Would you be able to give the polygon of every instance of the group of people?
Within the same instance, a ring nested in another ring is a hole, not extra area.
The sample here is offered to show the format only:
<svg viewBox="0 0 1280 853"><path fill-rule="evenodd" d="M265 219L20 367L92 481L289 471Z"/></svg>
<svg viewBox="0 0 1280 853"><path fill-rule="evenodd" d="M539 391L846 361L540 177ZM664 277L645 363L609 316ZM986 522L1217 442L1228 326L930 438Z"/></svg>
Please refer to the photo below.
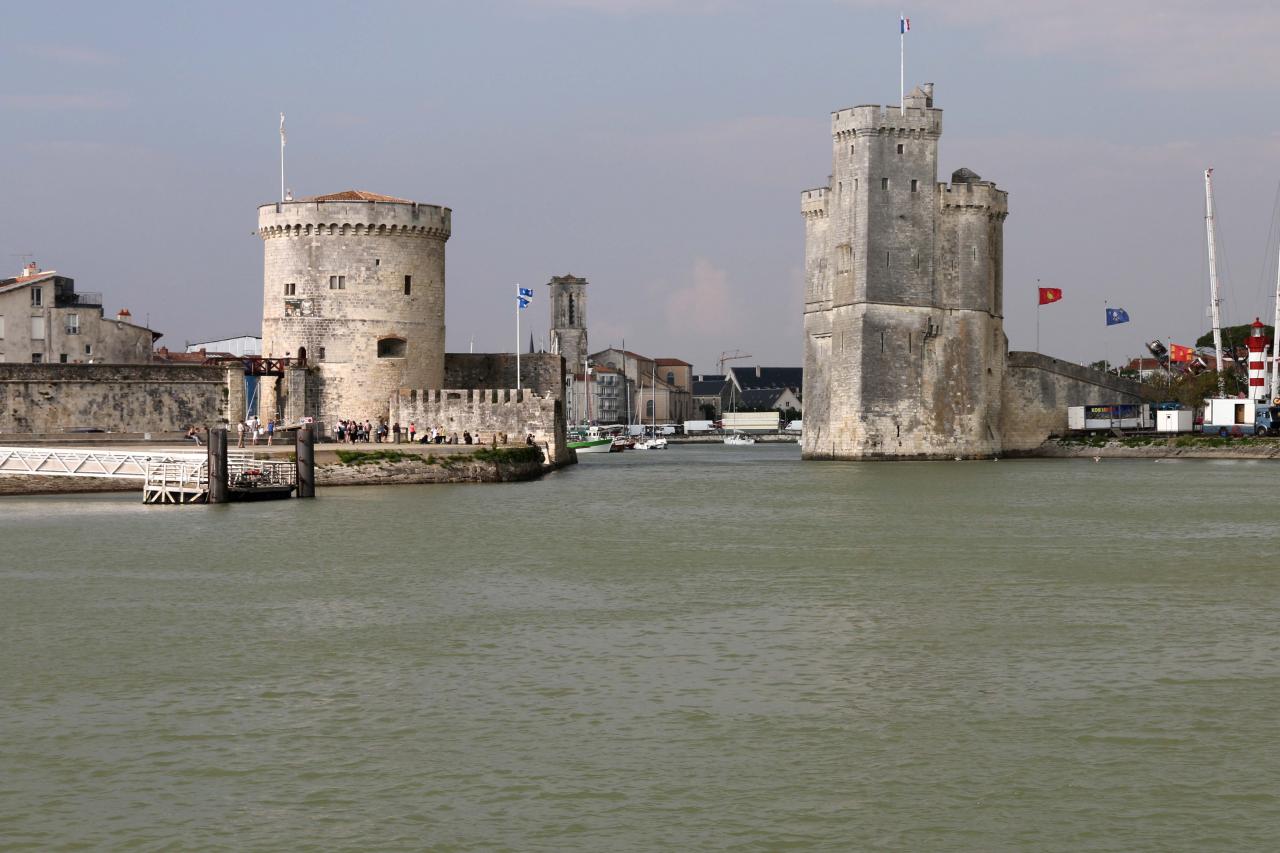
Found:
<svg viewBox="0 0 1280 853"><path fill-rule="evenodd" d="M244 448L247 435L252 446L256 446L260 437L264 437L268 446L272 446L277 424L274 419L268 419L264 425L256 416L251 416L245 420L237 423L237 447Z"/></svg>
<svg viewBox="0 0 1280 853"><path fill-rule="evenodd" d="M375 427L369 419L363 422L353 419L345 419L337 422L333 428L334 439L339 443L351 443L375 441L382 442L387 434L387 426L383 420Z"/></svg>

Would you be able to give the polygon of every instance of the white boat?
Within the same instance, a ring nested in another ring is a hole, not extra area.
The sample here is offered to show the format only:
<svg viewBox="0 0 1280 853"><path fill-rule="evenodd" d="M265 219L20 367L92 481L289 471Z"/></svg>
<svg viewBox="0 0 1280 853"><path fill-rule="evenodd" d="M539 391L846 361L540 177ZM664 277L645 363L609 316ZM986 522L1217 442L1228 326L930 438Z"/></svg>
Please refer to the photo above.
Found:
<svg viewBox="0 0 1280 853"><path fill-rule="evenodd" d="M668 448L668 444L667 439L659 436L637 442L634 449L645 450L664 450Z"/></svg>
<svg viewBox="0 0 1280 853"><path fill-rule="evenodd" d="M598 427L591 427L584 432L579 431L570 436L566 446L580 454L585 453L607 453L613 451L613 438L602 433Z"/></svg>
<svg viewBox="0 0 1280 853"><path fill-rule="evenodd" d="M725 436L723 443L726 445L754 445L756 442L754 438L740 433L735 433Z"/></svg>
<svg viewBox="0 0 1280 853"><path fill-rule="evenodd" d="M648 438L635 443L635 450L665 450L668 446L668 441L657 433L656 418L656 364L655 362L651 384L651 392L653 396L653 421L651 427L652 435Z"/></svg>

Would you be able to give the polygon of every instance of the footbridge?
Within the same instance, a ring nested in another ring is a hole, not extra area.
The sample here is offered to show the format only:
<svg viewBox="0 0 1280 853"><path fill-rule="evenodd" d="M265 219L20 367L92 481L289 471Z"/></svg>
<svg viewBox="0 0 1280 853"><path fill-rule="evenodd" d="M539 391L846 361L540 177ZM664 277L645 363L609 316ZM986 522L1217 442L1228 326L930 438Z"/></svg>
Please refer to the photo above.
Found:
<svg viewBox="0 0 1280 853"><path fill-rule="evenodd" d="M163 504L206 503L210 497L209 458L208 454L144 450L112 450L100 448L34 447L0 447L0 474L15 474L29 476L78 477L142 481L144 504ZM252 453L228 452L226 456L226 475L228 484L252 487L296 485L296 467L293 461L276 461L255 458Z"/></svg>

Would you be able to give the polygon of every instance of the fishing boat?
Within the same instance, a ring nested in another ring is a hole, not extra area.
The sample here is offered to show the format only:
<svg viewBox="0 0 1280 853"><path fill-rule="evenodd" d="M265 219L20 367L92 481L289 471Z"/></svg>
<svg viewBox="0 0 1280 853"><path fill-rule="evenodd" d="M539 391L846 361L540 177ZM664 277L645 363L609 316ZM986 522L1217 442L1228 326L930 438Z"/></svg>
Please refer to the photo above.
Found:
<svg viewBox="0 0 1280 853"><path fill-rule="evenodd" d="M600 453L617 452L614 448L614 437L602 433L599 427L594 426L583 430L578 430L571 434L567 443L568 448L579 453Z"/></svg>

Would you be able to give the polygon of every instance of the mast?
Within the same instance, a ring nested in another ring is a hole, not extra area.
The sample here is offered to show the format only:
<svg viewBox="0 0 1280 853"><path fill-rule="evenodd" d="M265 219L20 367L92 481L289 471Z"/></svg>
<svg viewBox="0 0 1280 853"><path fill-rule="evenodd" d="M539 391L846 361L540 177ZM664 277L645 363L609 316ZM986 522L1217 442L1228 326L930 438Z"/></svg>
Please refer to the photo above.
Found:
<svg viewBox="0 0 1280 853"><path fill-rule="evenodd" d="M1222 374L1223 364L1219 288L1216 266L1214 211L1211 179L1213 168L1208 168L1205 172L1206 216L1206 225L1211 298L1211 313L1219 396L1225 396L1225 385Z"/></svg>
<svg viewBox="0 0 1280 853"><path fill-rule="evenodd" d="M1275 310L1275 318L1273 324L1272 355L1272 380L1270 384L1270 394L1273 399L1280 397L1280 247L1277 248L1277 276Z"/></svg>

